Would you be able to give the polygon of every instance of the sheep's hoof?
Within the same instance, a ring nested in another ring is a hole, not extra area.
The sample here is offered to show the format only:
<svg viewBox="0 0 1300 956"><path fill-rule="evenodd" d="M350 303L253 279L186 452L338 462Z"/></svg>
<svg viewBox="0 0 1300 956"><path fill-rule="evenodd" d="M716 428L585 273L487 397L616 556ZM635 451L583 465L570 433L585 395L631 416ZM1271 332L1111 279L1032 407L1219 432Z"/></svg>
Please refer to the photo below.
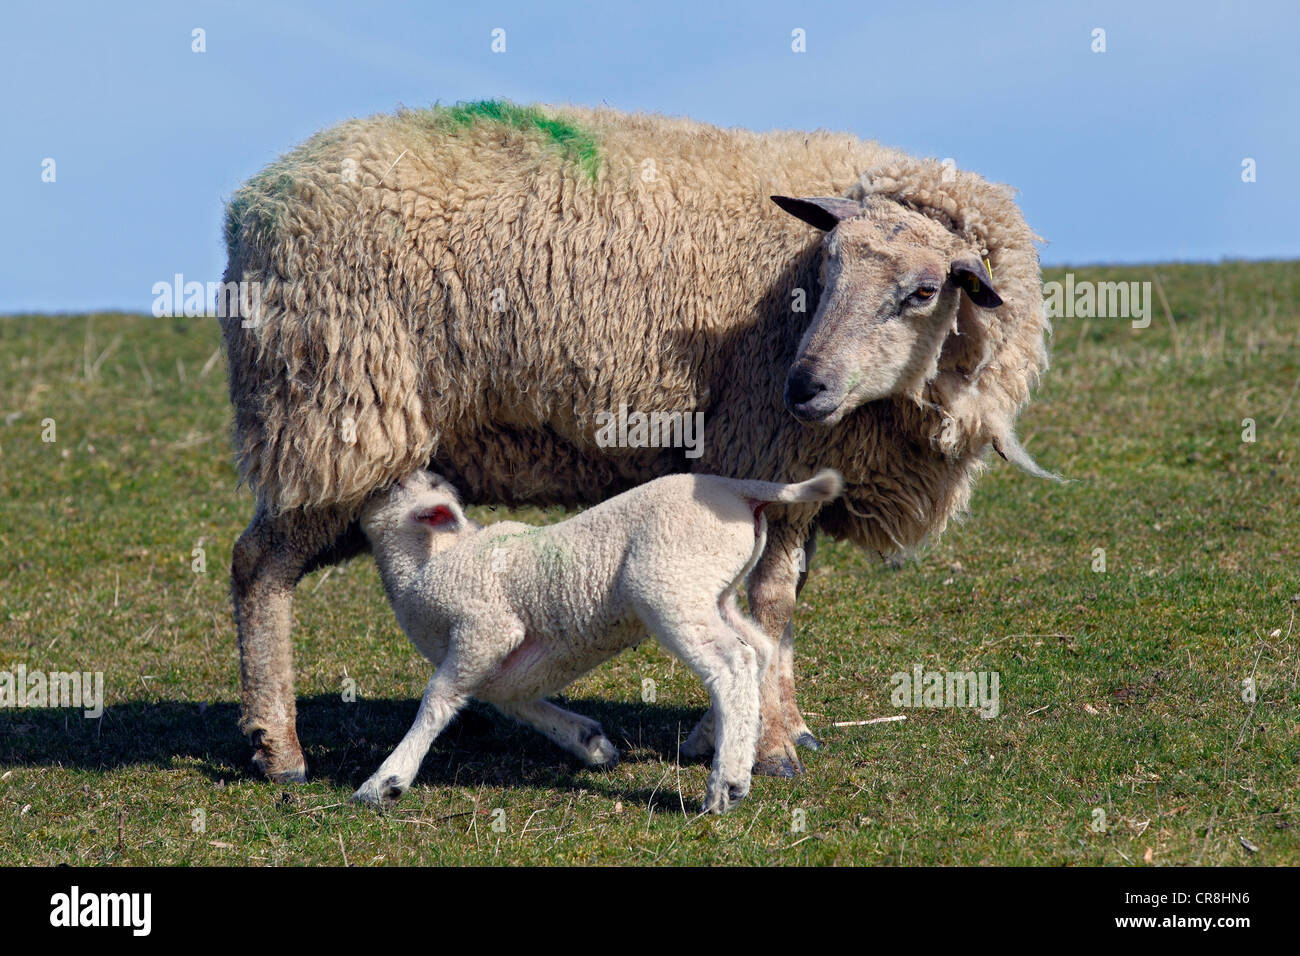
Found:
<svg viewBox="0 0 1300 956"><path fill-rule="evenodd" d="M269 781L278 784L305 784L307 781L305 761L300 748L295 747L287 754L281 754L278 749L264 743L256 743L252 763L255 769Z"/></svg>
<svg viewBox="0 0 1300 956"><path fill-rule="evenodd" d="M753 774L785 778L792 778L804 773L803 765L796 759L782 755L770 755L761 757L754 763Z"/></svg>
<svg viewBox="0 0 1300 956"><path fill-rule="evenodd" d="M307 784L307 778L304 767L299 769L271 772L267 772L263 771L268 781L278 784Z"/></svg>
<svg viewBox="0 0 1300 956"><path fill-rule="evenodd" d="M401 797L405 789L397 775L391 775L381 780L373 777L366 781L353 795L352 799L356 802L364 803L372 806L381 807L391 805Z"/></svg>
<svg viewBox="0 0 1300 956"><path fill-rule="evenodd" d="M824 744L809 731L804 731L795 738L796 745L815 751L821 750Z"/></svg>
<svg viewBox="0 0 1300 956"><path fill-rule="evenodd" d="M783 729L777 729L765 740L761 738L754 760L753 772L760 775L790 778L804 773L804 768L799 758L795 743Z"/></svg>

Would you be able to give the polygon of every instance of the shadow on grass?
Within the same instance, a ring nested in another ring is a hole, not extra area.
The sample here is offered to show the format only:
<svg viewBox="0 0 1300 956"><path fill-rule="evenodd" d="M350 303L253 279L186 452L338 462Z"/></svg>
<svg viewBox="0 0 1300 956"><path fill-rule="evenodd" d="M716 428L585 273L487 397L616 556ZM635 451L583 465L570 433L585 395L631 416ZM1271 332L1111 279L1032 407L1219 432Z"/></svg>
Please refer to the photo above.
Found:
<svg viewBox="0 0 1300 956"><path fill-rule="evenodd" d="M237 730L238 705L231 703L208 705L166 700L137 701L106 707L101 719L86 719L80 710L53 708L0 711L0 765L109 771L117 768L195 766L212 780L258 779L249 762L251 751ZM429 785L585 788L623 798L649 797L652 792L631 794L620 789L611 774L586 769L533 730L518 725L486 705L473 701L433 744L416 782ZM306 753L309 779L352 789L373 773L411 726L419 700L365 699L346 704L334 693L298 699L298 733ZM679 745L702 714L701 709L590 699L556 700L577 713L597 719L628 763L676 759ZM675 778L664 782L667 792L652 797L664 810L679 809Z"/></svg>

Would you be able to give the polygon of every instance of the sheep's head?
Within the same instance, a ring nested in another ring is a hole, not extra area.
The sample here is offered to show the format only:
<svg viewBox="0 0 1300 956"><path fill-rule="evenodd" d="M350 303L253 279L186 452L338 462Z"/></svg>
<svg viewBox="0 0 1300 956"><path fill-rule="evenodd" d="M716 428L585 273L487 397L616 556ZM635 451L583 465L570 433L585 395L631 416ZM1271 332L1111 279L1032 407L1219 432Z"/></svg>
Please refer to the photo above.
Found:
<svg viewBox="0 0 1300 956"><path fill-rule="evenodd" d="M1003 303L976 251L934 219L884 198L772 198L783 210L824 231L820 301L786 379L785 404L800 421L832 425L866 402L893 396L919 395L924 384L937 374L939 359L948 333L957 331L958 310L963 294L979 308L995 308Z"/></svg>
<svg viewBox="0 0 1300 956"><path fill-rule="evenodd" d="M372 496L363 507L361 515L361 528L373 545L405 548L424 556L439 552L451 546L467 530L477 529L478 525L465 516L453 486L440 476L422 468Z"/></svg>

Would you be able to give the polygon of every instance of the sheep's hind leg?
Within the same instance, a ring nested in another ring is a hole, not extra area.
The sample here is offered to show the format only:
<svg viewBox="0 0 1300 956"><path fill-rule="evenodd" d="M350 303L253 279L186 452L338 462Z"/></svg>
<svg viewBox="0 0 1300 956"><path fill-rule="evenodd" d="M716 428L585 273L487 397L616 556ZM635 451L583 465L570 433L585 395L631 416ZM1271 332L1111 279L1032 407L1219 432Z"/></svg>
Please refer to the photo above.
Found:
<svg viewBox="0 0 1300 956"><path fill-rule="evenodd" d="M598 722L564 709L548 701L535 700L523 702L493 702L493 706L506 715L534 729L591 767L611 768L618 764L619 751L606 736Z"/></svg>
<svg viewBox="0 0 1300 956"><path fill-rule="evenodd" d="M234 545L231 572L231 586L240 655L241 691L240 728L254 746L253 764L269 779L277 783L306 782L306 765L297 734L291 634L293 590L313 564L331 563L364 549L364 537L357 546L347 534L351 516L335 510L291 511L273 517L260 503L250 524Z"/></svg>

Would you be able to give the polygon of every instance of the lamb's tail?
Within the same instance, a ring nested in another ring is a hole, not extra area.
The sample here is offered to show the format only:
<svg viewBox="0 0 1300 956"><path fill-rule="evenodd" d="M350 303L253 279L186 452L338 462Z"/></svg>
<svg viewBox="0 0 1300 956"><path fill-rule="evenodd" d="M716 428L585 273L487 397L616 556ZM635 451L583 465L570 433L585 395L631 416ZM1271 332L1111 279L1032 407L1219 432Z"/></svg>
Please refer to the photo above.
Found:
<svg viewBox="0 0 1300 956"><path fill-rule="evenodd" d="M751 480L728 479L727 483L734 493L748 501L756 514L768 503L793 503L829 501L839 496L843 487L842 477L836 470L827 468L820 471L813 477L803 482L788 484Z"/></svg>

